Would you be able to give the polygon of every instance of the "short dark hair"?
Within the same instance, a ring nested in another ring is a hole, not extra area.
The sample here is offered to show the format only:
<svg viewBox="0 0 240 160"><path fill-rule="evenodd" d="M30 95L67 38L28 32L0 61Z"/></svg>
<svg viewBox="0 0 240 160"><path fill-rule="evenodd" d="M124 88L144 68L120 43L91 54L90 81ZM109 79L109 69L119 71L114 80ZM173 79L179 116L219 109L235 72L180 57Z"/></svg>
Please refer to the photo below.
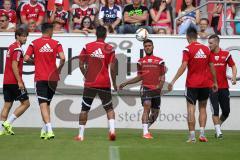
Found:
<svg viewBox="0 0 240 160"><path fill-rule="evenodd" d="M27 30L23 28L18 28L15 32L15 39L17 39L17 36L28 36L28 34L29 34Z"/></svg>
<svg viewBox="0 0 240 160"><path fill-rule="evenodd" d="M151 43L153 46L153 41L149 39L147 39L143 41L143 45L146 43Z"/></svg>
<svg viewBox="0 0 240 160"><path fill-rule="evenodd" d="M43 23L41 27L42 34L43 33L47 33L49 30L53 30L53 24L51 23Z"/></svg>
<svg viewBox="0 0 240 160"><path fill-rule="evenodd" d="M209 24L209 20L206 18L202 18L201 17L200 22L202 21L206 21L207 23L208 24Z"/></svg>
<svg viewBox="0 0 240 160"><path fill-rule="evenodd" d="M100 27L99 25L96 29L96 34L97 38L105 38L107 33L107 31L105 27L100 25Z"/></svg>
<svg viewBox="0 0 240 160"><path fill-rule="evenodd" d="M216 34L214 34L208 37L210 38L207 39L216 39L219 43L220 41L220 39L218 35Z"/></svg>
<svg viewBox="0 0 240 160"><path fill-rule="evenodd" d="M187 31L186 35L190 38L193 39L197 39L198 34L196 29L193 27L189 27L187 30Z"/></svg>

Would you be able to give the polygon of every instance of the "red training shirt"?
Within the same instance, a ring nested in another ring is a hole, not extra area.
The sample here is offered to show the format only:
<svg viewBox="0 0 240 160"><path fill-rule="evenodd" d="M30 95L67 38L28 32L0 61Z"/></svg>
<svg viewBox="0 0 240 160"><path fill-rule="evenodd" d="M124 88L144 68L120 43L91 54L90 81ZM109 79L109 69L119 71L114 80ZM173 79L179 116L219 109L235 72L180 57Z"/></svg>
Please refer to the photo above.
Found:
<svg viewBox="0 0 240 160"><path fill-rule="evenodd" d="M142 78L142 86L146 87L153 90L157 89L157 85L159 85L161 80L163 80L162 77L163 76L165 75L165 65L163 59L160 58L153 55L146 55L145 57L141 58L138 62L138 76L139 74Z"/></svg>
<svg viewBox="0 0 240 160"><path fill-rule="evenodd" d="M109 75L108 67L111 62L112 64L115 60L115 51L114 51L112 46L106 43L101 39L97 39L99 40L86 44L86 46L82 50L79 57L81 61L87 64L87 72L85 76L85 81L84 85L85 87L104 88L110 88L111 86Z"/></svg>
<svg viewBox="0 0 240 160"><path fill-rule="evenodd" d="M186 81L186 87L191 88L206 88L211 87L211 83L209 79L210 69L209 63L213 62L212 61L210 58L210 51L208 47L204 45L197 42L193 42L187 46L183 52L183 61L189 62L187 67L188 69Z"/></svg>
<svg viewBox="0 0 240 160"><path fill-rule="evenodd" d="M23 51L19 42L15 42L9 46L8 51L6 57L6 62L5 66L4 77L3 84L18 84L17 79L15 77L14 72L13 74L12 63L13 61L17 61L18 63L19 74L22 78L23 62Z"/></svg>
<svg viewBox="0 0 240 160"><path fill-rule="evenodd" d="M21 12L20 10L21 16L26 16L27 21L28 20L32 19L37 22L39 17L39 16L43 16L44 18L45 13L45 9L43 5L40 3L35 4L37 5L32 5L29 3L24 3L22 7L21 8Z"/></svg>
<svg viewBox="0 0 240 160"><path fill-rule="evenodd" d="M227 51L225 51L221 49L220 50L218 53L215 53L211 52L211 57L212 57L216 72L218 85L218 88L222 89L225 88L229 88L228 82L227 79L226 71L227 69L227 64L230 67L234 66L235 64L230 53Z"/></svg>
<svg viewBox="0 0 240 160"><path fill-rule="evenodd" d="M32 41L27 50L26 55L30 56L34 55L35 71L35 81L58 81L59 79L59 74L57 70L56 61L57 55L63 51L62 45L57 41L49 37L42 37Z"/></svg>

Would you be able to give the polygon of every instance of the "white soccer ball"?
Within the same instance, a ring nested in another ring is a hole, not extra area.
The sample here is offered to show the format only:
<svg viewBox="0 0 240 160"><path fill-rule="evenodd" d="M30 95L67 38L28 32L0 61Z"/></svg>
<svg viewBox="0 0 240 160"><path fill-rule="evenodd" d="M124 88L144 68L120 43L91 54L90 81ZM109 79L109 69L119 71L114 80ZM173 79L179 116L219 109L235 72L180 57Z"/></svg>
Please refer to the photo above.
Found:
<svg viewBox="0 0 240 160"><path fill-rule="evenodd" d="M136 39L142 42L143 41L149 38L148 37L149 34L147 30L143 28L141 28L137 30L136 33Z"/></svg>

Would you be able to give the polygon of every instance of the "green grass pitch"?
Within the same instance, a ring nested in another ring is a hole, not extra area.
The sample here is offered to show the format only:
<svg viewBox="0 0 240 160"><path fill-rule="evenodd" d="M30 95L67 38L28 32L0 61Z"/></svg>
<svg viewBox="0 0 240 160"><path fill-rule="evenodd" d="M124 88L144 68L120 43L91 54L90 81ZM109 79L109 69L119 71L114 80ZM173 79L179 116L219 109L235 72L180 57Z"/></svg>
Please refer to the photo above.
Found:
<svg viewBox="0 0 240 160"><path fill-rule="evenodd" d="M114 143L107 140L107 129L85 129L85 140L82 142L77 142L72 139L78 131L77 129L55 129L55 140L41 140L39 137L40 129L32 128L15 128L15 136L0 136L0 160L226 160L240 160L240 131L224 131L224 140L216 140L214 137L214 131L207 131L207 136L210 142L204 143L198 142L195 144L190 144L186 143L187 131L163 130L151 130L154 137L152 140L148 140L141 138L142 130L128 129L117 129L117 139Z"/></svg>

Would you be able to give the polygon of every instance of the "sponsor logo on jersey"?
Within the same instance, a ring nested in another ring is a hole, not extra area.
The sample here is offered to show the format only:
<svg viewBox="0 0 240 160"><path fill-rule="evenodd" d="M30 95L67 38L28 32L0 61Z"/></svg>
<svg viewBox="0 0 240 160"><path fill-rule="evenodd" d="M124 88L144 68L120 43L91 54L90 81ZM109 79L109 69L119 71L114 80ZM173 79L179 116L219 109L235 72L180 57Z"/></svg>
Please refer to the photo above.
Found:
<svg viewBox="0 0 240 160"><path fill-rule="evenodd" d="M40 52L53 52L53 50L47 42L39 51Z"/></svg>

